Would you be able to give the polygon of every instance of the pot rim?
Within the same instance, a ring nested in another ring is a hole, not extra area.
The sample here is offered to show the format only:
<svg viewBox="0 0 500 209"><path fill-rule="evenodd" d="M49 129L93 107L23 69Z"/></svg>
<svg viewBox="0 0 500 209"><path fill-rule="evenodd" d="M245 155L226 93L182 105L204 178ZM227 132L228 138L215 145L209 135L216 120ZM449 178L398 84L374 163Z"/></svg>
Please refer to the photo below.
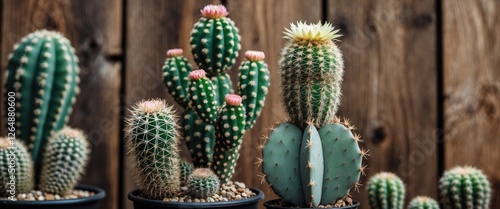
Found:
<svg viewBox="0 0 500 209"><path fill-rule="evenodd" d="M106 194L104 190L98 187L89 185L79 184L74 188L80 190L91 191L95 193L95 195L88 197L73 199L55 200L33 201L20 201L2 200L0 201L0 205L24 205L28 206L41 205L58 205L56 206L65 205L73 205L80 204L84 203L97 202L103 199L104 199Z"/></svg>
<svg viewBox="0 0 500 209"><path fill-rule="evenodd" d="M289 208L298 209L313 209L308 207L307 208L297 207L290 207L276 206L270 205L270 203L281 200L280 199L279 197L278 199L274 199L264 202L264 204L263 204L266 208L270 207L278 209L291 209ZM355 207L359 207L360 203L359 201L355 200L353 200L353 204L349 206L334 208L332 209L339 209Z"/></svg>
<svg viewBox="0 0 500 209"><path fill-rule="evenodd" d="M134 189L128 193L128 199L133 202L137 201L144 205L158 205L160 204L168 206L177 207L181 206L186 207L194 207L203 205L204 208L217 208L223 206L235 206L244 205L249 203L256 202L264 198L264 194L261 190L253 188L248 188L257 195L251 197L239 200L224 201L216 202L176 202L168 201L156 200L140 197L137 195L141 192L140 189Z"/></svg>

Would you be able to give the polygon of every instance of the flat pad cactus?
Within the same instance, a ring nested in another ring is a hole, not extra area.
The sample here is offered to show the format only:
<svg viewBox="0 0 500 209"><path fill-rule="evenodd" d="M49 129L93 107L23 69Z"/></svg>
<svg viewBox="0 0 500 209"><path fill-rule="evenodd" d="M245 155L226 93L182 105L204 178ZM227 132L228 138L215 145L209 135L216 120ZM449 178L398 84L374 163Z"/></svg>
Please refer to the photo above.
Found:
<svg viewBox="0 0 500 209"><path fill-rule="evenodd" d="M304 191L304 196L305 200L309 205L311 207L318 207L319 204L322 198L322 194L324 173L324 160L322 144L321 140L320 135L314 126L308 125L305 130L302 138L302 142L300 148L300 171L301 175L302 187Z"/></svg>

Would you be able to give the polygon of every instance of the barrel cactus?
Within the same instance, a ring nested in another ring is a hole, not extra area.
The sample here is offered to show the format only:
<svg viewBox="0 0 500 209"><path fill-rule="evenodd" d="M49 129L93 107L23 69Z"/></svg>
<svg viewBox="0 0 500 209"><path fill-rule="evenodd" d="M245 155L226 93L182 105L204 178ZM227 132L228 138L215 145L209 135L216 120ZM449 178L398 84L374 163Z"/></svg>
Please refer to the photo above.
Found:
<svg viewBox="0 0 500 209"><path fill-rule="evenodd" d="M356 191L361 185L358 181L366 166L362 165L362 159L368 156L368 151L359 148L360 136L352 132L354 126L350 124L349 120L340 120L335 114L340 98L340 85L343 73L342 55L332 40L338 36L337 32L329 23L307 24L300 22L285 31L285 38L290 40L283 49L279 63L283 96L291 121L279 124L272 129L263 147L261 163L265 178L269 183L274 191L286 202L296 206L318 207L320 205L334 204L348 195L353 187Z"/></svg>
<svg viewBox="0 0 500 209"><path fill-rule="evenodd" d="M489 208L491 197L491 187L487 178L480 169L469 166L459 166L446 171L441 178L439 182L439 187L441 202L445 209L485 209Z"/></svg>
<svg viewBox="0 0 500 209"><path fill-rule="evenodd" d="M438 209L440 208L438 202L433 199L429 197L423 196L418 196L416 197L410 201L408 208L409 209Z"/></svg>
<svg viewBox="0 0 500 209"><path fill-rule="evenodd" d="M159 100L150 100L137 103L126 120L126 126L125 130L129 155L134 167L134 174L136 182L146 196L155 199L161 199L175 195L180 189L181 179L179 167L180 162L177 145L179 138L177 131L177 120L171 107L166 105L165 101Z"/></svg>
<svg viewBox="0 0 500 209"><path fill-rule="evenodd" d="M207 168L196 168L189 177L186 184L191 195L196 198L201 198L201 199L209 197L215 194L219 189L220 183L218 178L213 172L213 171Z"/></svg>
<svg viewBox="0 0 500 209"><path fill-rule="evenodd" d="M386 172L381 172L370 178L367 188L368 186L369 201L371 208L376 209L403 209L403 206L405 194L405 186L403 182L399 177L392 173Z"/></svg>
<svg viewBox="0 0 500 209"><path fill-rule="evenodd" d="M22 193L30 192L34 187L33 165L30 154L28 153L27 149L21 141L13 138L1 137L0 140L0 183L0 197L8 197ZM14 175L14 179L10 178Z"/></svg>

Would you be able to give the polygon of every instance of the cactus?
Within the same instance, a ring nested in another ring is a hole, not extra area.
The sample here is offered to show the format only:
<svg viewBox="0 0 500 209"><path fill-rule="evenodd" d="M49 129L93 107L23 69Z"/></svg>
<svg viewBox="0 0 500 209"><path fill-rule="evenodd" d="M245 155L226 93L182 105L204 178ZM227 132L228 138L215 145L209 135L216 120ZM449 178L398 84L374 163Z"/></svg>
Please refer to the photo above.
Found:
<svg viewBox="0 0 500 209"><path fill-rule="evenodd" d="M204 122L210 124L214 124L217 118L219 109L219 105L217 97L218 96L211 81L207 78L204 70L201 69L190 72L189 76L191 80L189 90L189 97L190 101L189 105Z"/></svg>
<svg viewBox="0 0 500 209"><path fill-rule="evenodd" d="M42 167L40 185L39 187L41 191L54 194L67 195L71 192L73 188L84 173L84 169L88 161L89 145L86 136L79 130L66 127L55 133L49 140L44 153L44 161Z"/></svg>
<svg viewBox="0 0 500 209"><path fill-rule="evenodd" d="M34 186L33 171L33 164L30 156L26 148L22 142L16 139L11 139L4 137L0 137L0 182L2 182L0 185L0 197L6 197L14 195L18 193L24 193L28 192L32 190ZM11 179L12 175L15 179Z"/></svg>
<svg viewBox="0 0 500 209"><path fill-rule="evenodd" d="M179 165L180 172L180 176L181 186L186 185L188 178L192 173L194 169L192 164L188 162L184 161L181 161Z"/></svg>
<svg viewBox="0 0 500 209"><path fill-rule="evenodd" d="M416 197L410 201L408 208L411 209L438 209L440 208L437 202L433 199L429 197L423 196L418 196Z"/></svg>
<svg viewBox="0 0 500 209"><path fill-rule="evenodd" d="M226 17L229 13L225 7L221 5L209 5L204 7L201 11L202 16L197 23L195 23L190 39L191 49L194 59L199 68L207 70L208 75L216 75L227 71L235 62L235 60L238 56L238 52L241 48L240 41L240 35L238 34L238 30L231 19Z"/></svg>
<svg viewBox="0 0 500 209"><path fill-rule="evenodd" d="M68 40L59 33L51 31L41 30L30 34L24 37L19 43L14 46L14 51L10 56L7 66L7 72L5 90L5 98L8 92L16 92L16 135L26 144L29 151L34 162L35 176L39 175L43 159L43 151L49 137L57 131L63 128L67 122L72 109L72 105L75 101L75 96L79 91L78 87L79 77L78 59L73 48Z"/></svg>
<svg viewBox="0 0 500 209"><path fill-rule="evenodd" d="M189 62L186 58L182 56L184 50L180 49L172 49L167 51L167 58L163 67L163 75L164 83L168 88L170 95L172 95L176 102L183 106L188 106L189 98L188 99L189 73L193 68Z"/></svg>
<svg viewBox="0 0 500 209"><path fill-rule="evenodd" d="M405 186L402 180L394 174L386 172L382 172L377 174L371 178L368 183L368 187L369 201L371 208L376 209L403 209L404 198L405 194Z"/></svg>
<svg viewBox="0 0 500 209"><path fill-rule="evenodd" d="M279 65L281 77L282 93L285 103L286 109L291 118L292 122L306 127L305 121L312 121L316 127L321 127L330 122L334 116L340 103L341 89L341 85L343 73L343 61L341 52L332 39L338 37L337 31L329 23L323 24L319 23L310 25L300 22L296 24L291 24L291 28L286 30L285 37L291 39L282 50Z"/></svg>
<svg viewBox="0 0 500 209"><path fill-rule="evenodd" d="M215 127L202 121L191 108L187 108L183 114L182 126L184 130L184 137L195 167L209 167L212 161L213 148L215 141Z"/></svg>
<svg viewBox="0 0 500 209"><path fill-rule="evenodd" d="M187 183L188 191L193 197L202 199L210 197L219 191L220 182L218 178L210 169L206 168L199 168L195 169L189 177Z"/></svg>
<svg viewBox="0 0 500 209"><path fill-rule="evenodd" d="M439 182L439 186L441 201L445 209L488 209L490 204L491 194L491 188L488 180L481 170L468 166L463 167L456 167L449 170L444 173Z"/></svg>
<svg viewBox="0 0 500 209"><path fill-rule="evenodd" d="M171 107L161 100L148 100L136 104L126 122L126 129L127 145L134 167L134 174L137 183L145 195L154 199L161 199L175 195L180 189L180 183L179 158L177 145L179 138L177 131L177 120Z"/></svg>

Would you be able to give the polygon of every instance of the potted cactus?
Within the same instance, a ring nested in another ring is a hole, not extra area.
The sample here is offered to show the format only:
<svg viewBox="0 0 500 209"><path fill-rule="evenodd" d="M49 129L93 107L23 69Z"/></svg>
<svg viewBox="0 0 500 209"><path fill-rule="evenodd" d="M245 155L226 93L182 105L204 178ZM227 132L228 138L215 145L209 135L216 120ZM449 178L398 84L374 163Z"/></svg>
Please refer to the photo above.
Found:
<svg viewBox="0 0 500 209"><path fill-rule="evenodd" d="M133 201L135 208L257 208L258 200L263 199L263 193L259 190L247 188L243 183L231 181L239 154L244 133L253 126L263 107L269 84L269 74L263 51L246 51L245 58L239 68L237 92L233 92L233 85L227 72L235 62L241 48L238 30L233 21L227 17L228 12L223 5L207 5L201 11L201 17L192 30L190 42L192 55L199 69L195 69L183 55L183 49L171 49L167 51L167 58L163 67L163 78L168 91L179 104L184 107L180 125L171 107L160 100L151 100L140 102L133 108L127 122L126 132L129 154L134 166L135 180L140 189L129 192L129 199ZM179 158L177 143L182 139L187 144L193 163L183 161Z"/></svg>
<svg viewBox="0 0 500 209"><path fill-rule="evenodd" d="M105 194L103 190L95 187L81 185L74 187L84 172L90 150L86 137L81 131L66 126L78 89L79 76L78 60L68 39L56 32L43 30L29 34L14 46L14 52L9 56L4 97L8 136L0 139L0 162L1 202L2 208L65 208L69 207L82 208L97 208L100 200L104 198Z"/></svg>
<svg viewBox="0 0 500 209"><path fill-rule="evenodd" d="M398 176L393 173L386 172L382 172L377 174L370 178L367 186L369 197L369 203L372 209L403 209L404 200L405 196L405 186L402 180Z"/></svg>
<svg viewBox="0 0 500 209"><path fill-rule="evenodd" d="M263 177L281 198L263 203L267 208L306 207L328 207L357 208L360 203L351 199L349 194L351 189L357 190L361 185L359 181L360 175L364 173L366 166L362 165L362 159L368 156L367 151L359 148L360 136L352 132L355 128L347 119L341 120L335 116L340 101L343 66L342 54L333 40L339 36L330 23L309 24L298 22L285 31L285 38L290 40L282 50L281 57L279 64L281 79L281 90L286 109L290 117L290 121L281 123L272 129L262 147L262 158L258 160L262 165Z"/></svg>

